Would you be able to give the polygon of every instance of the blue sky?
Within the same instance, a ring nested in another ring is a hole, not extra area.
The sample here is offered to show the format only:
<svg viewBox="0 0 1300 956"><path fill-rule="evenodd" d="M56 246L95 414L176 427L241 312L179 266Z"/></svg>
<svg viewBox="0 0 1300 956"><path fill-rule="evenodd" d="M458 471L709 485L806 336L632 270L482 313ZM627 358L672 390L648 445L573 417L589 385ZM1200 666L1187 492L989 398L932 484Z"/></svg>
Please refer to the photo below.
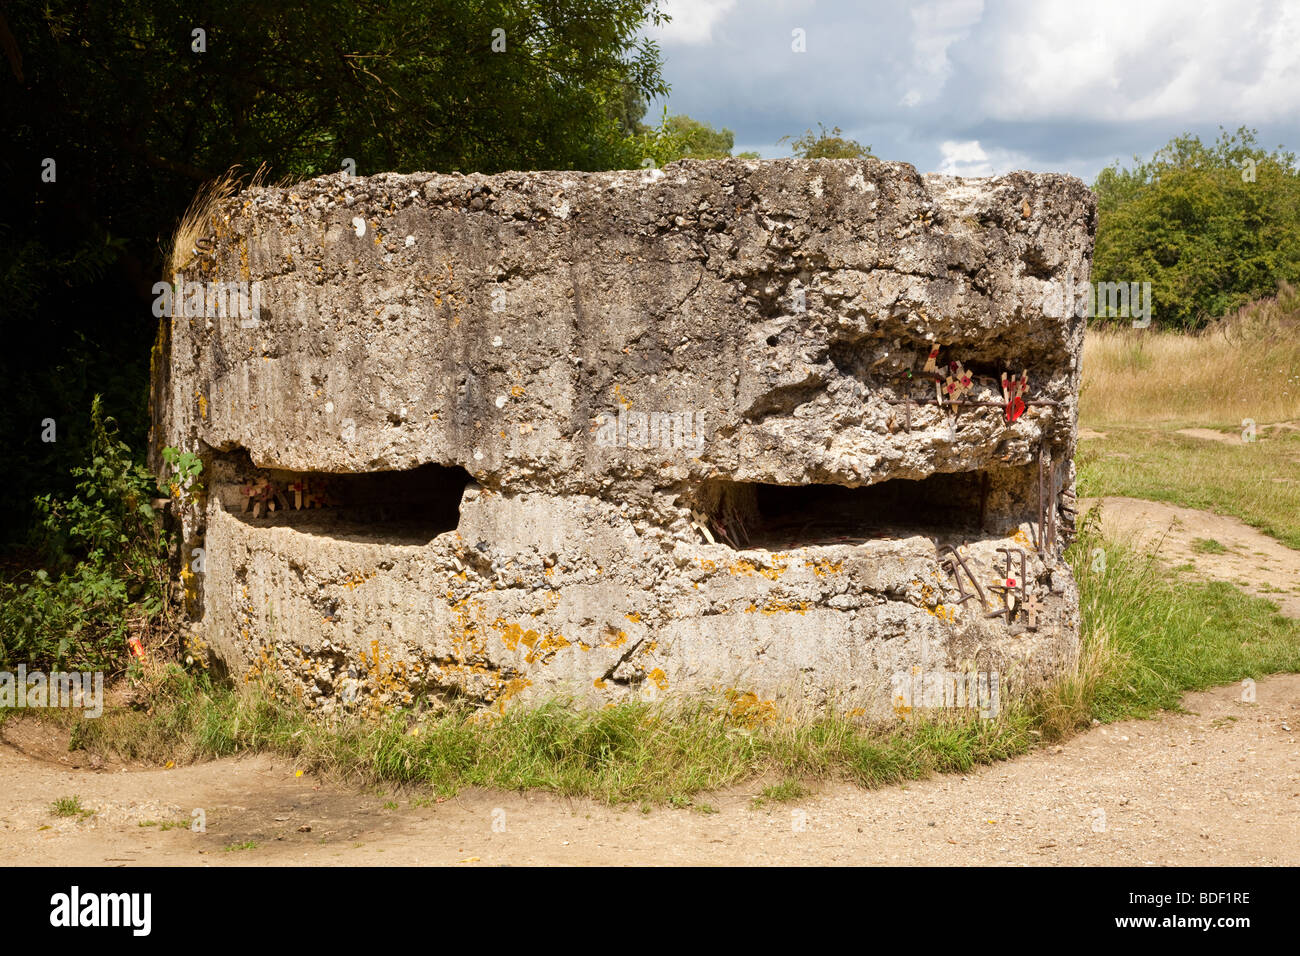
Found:
<svg viewBox="0 0 1300 956"><path fill-rule="evenodd" d="M768 158L790 154L775 141L823 122L868 145L879 158L910 162L922 171L986 176L1016 169L1070 172L1089 182L1110 162L1146 155L1183 131L1214 140L1220 127L1254 126L1264 147L1283 145L1300 153L1300 3L1295 0L1064 0L664 0L662 8L674 21L649 33L662 45L670 113L685 113L736 133L736 151L753 149ZM653 104L645 121L655 123L664 101ZM804 52L795 52L797 30L803 31Z"/></svg>

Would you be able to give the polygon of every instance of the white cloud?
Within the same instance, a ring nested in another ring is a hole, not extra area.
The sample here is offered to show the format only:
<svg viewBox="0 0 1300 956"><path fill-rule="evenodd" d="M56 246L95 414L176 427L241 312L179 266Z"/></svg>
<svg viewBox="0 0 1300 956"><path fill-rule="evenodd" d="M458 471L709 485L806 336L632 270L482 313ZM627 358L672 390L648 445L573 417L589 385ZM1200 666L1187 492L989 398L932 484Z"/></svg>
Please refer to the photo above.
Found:
<svg viewBox="0 0 1300 956"><path fill-rule="evenodd" d="M712 42L713 26L735 7L736 0L663 0L660 6L662 12L672 17L670 22L658 28L650 28L647 32L650 37L665 45L675 44L700 45Z"/></svg>
<svg viewBox="0 0 1300 956"><path fill-rule="evenodd" d="M949 140L939 144L942 157L938 172L948 175L975 177L998 175L1017 169L1025 169L1030 165L1026 156L1014 151L995 148L985 149L978 140L958 141Z"/></svg>
<svg viewBox="0 0 1300 956"><path fill-rule="evenodd" d="M1284 0L1240 0L1236 3L1189 6L1182 0L1092 0L1085 15L1073 4L1049 4L1020 0L985 18L961 55L969 75L953 82L976 81L978 111L991 119L1029 121L1066 116L1109 121L1144 122L1223 116L1248 123L1295 116L1296 91L1300 86L1300 5Z"/></svg>
<svg viewBox="0 0 1300 956"><path fill-rule="evenodd" d="M910 108L938 96L952 70L948 55L949 47L970 33L971 29L983 16L985 0L920 0L910 7L912 25L911 44L912 49L911 64L906 80L909 89L900 102Z"/></svg>

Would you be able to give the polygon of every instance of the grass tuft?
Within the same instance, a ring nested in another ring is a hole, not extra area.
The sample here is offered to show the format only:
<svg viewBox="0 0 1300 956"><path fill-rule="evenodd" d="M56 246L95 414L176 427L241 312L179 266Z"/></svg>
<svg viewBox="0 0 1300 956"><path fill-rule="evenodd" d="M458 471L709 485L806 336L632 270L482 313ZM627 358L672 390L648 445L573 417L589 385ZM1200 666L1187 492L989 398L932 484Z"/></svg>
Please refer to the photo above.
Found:
<svg viewBox="0 0 1300 956"><path fill-rule="evenodd" d="M51 807L51 814L60 817L78 817L82 819L93 815L95 811L85 808L78 796L65 796L55 800Z"/></svg>

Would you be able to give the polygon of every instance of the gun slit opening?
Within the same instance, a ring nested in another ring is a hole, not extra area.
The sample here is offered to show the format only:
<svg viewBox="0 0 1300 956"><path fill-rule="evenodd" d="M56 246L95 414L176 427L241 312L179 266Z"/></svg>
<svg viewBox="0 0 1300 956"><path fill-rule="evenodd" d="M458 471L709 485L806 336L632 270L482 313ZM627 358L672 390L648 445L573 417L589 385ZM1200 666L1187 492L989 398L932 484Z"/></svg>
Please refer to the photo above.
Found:
<svg viewBox="0 0 1300 956"><path fill-rule="evenodd" d="M255 468L245 452L223 454L214 469L214 487L227 511L244 521L258 526L285 526L313 534L386 543L427 543L438 535L456 529L463 493L473 478L463 467L428 464L405 470L344 474Z"/></svg>
<svg viewBox="0 0 1300 956"><path fill-rule="evenodd" d="M703 483L696 496L695 514L704 518L715 541L739 549L787 550L798 547L857 543L922 534L939 539L954 535L978 536L995 531L994 525L1004 525L1008 514L993 515L989 498L996 498L1003 509L1026 501L1012 492L1026 481L1021 469L1007 469L999 481L986 483L984 472L939 473L920 480L896 479L856 488L830 484L781 485L717 480ZM995 489L993 496L987 492L991 484Z"/></svg>

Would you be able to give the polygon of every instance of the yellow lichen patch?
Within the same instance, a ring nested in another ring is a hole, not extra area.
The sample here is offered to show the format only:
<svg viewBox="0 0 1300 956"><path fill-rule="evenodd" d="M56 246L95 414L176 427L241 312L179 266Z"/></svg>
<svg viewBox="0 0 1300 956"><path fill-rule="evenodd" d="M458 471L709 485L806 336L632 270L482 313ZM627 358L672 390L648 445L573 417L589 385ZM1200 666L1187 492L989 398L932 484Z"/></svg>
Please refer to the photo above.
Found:
<svg viewBox="0 0 1300 956"><path fill-rule="evenodd" d="M614 393L616 401L626 409L631 408L632 404L631 400L625 398L621 391L621 387L616 383L614 386Z"/></svg>
<svg viewBox="0 0 1300 956"><path fill-rule="evenodd" d="M772 566L757 565L747 559L741 559L728 566L727 570L731 575L752 576L757 574L775 582L786 570L786 565L774 559Z"/></svg>
<svg viewBox="0 0 1300 956"><path fill-rule="evenodd" d="M776 708L773 701L760 699L754 692L748 691L742 692L735 689L729 689L724 693L729 705L725 709L725 716L746 726L752 727L775 720L777 716Z"/></svg>
<svg viewBox="0 0 1300 956"><path fill-rule="evenodd" d="M715 571L717 566L714 561L696 557L702 569L709 571Z"/></svg>
<svg viewBox="0 0 1300 956"><path fill-rule="evenodd" d="M825 558L814 561L805 561L805 566L811 569L816 576L823 577L829 574L841 573L843 566L843 561L833 562Z"/></svg>
<svg viewBox="0 0 1300 956"><path fill-rule="evenodd" d="M373 570L368 572L354 572L348 579L343 582L343 586L349 589L353 589L363 583L370 578L375 576L377 572Z"/></svg>
<svg viewBox="0 0 1300 956"><path fill-rule="evenodd" d="M906 703L906 698L901 694L896 694L893 700L893 709L896 715L900 717L906 716L912 712L912 707Z"/></svg>
<svg viewBox="0 0 1300 956"><path fill-rule="evenodd" d="M535 630L522 628L518 623L499 618L492 622L491 627L500 632L501 638L507 649L515 652L521 645L529 650L524 659L529 664L539 661L544 664L549 663L548 659L557 651L571 645L570 641L561 635L553 632L542 634Z"/></svg>
<svg viewBox="0 0 1300 956"><path fill-rule="evenodd" d="M801 615L806 613L809 602L804 601L798 602L791 602L778 599L771 599L761 606L752 603L745 609L745 613L752 613L756 611L765 615L769 615L781 613L797 613Z"/></svg>
<svg viewBox="0 0 1300 956"><path fill-rule="evenodd" d="M661 691L666 689L668 685L666 674L661 668L655 668L647 674L648 679Z"/></svg>
<svg viewBox="0 0 1300 956"><path fill-rule="evenodd" d="M627 642L628 638L626 632L622 630L616 630L607 627L606 633L610 635L610 639L605 642L603 646L611 648L616 648L621 646Z"/></svg>
<svg viewBox="0 0 1300 956"><path fill-rule="evenodd" d="M593 682L593 686L599 689L604 689L607 685L607 681L602 678L596 678Z"/></svg>
<svg viewBox="0 0 1300 956"><path fill-rule="evenodd" d="M1017 529L1012 536L1013 541L1027 548L1033 548L1032 542L1023 529Z"/></svg>
<svg viewBox="0 0 1300 956"><path fill-rule="evenodd" d="M925 607L926 612L941 619L952 623L955 619L955 608L945 606L941 604L937 604L932 607L929 606Z"/></svg>
<svg viewBox="0 0 1300 956"><path fill-rule="evenodd" d="M528 687L533 683L525 678L512 678L503 687L497 699L497 711L504 714L506 702L522 693Z"/></svg>
<svg viewBox="0 0 1300 956"><path fill-rule="evenodd" d="M625 615L627 620L633 623L637 623L641 620L639 612L633 612Z"/></svg>
<svg viewBox="0 0 1300 956"><path fill-rule="evenodd" d="M542 637L536 649L540 654L549 654L566 647L571 646L571 642L561 635L551 632L549 632Z"/></svg>
<svg viewBox="0 0 1300 956"><path fill-rule="evenodd" d="M208 403L206 397L200 392L196 391L195 395L197 400L197 404L200 415L203 420L207 420L207 409Z"/></svg>
<svg viewBox="0 0 1300 956"><path fill-rule="evenodd" d="M521 386L515 385L511 387L510 393L514 397L519 397L525 395L525 389Z"/></svg>

